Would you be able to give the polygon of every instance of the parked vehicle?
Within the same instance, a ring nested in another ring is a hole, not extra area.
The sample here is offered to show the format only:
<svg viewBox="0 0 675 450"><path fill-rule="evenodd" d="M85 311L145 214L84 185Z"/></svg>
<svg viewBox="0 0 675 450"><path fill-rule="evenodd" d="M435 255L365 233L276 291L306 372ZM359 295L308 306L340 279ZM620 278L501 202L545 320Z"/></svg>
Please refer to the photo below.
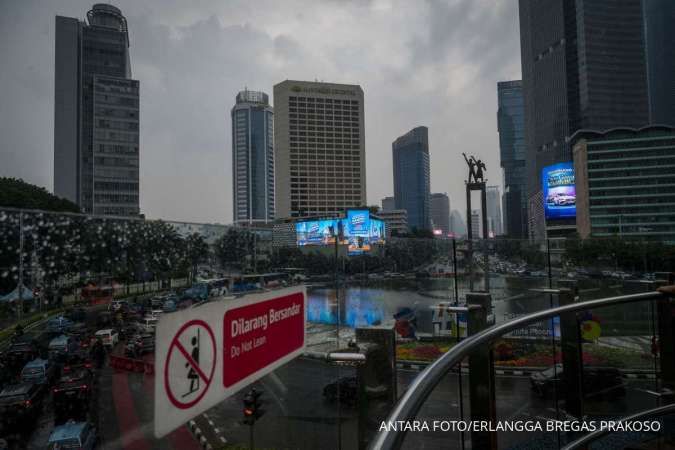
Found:
<svg viewBox="0 0 675 450"><path fill-rule="evenodd" d="M585 398L594 397L602 397L606 396L612 399L626 394L625 385L619 370L614 368L585 368L583 372L583 394ZM540 372L534 373L530 376L531 388L542 397L546 397L553 393L553 389L564 390L564 384L560 381L564 380L563 367L559 364Z"/></svg>
<svg viewBox="0 0 675 450"><path fill-rule="evenodd" d="M34 383L48 385L52 384L58 377L59 373L57 366L52 360L38 358L27 363L21 373L21 381L27 383Z"/></svg>
<svg viewBox="0 0 675 450"><path fill-rule="evenodd" d="M0 393L0 423L4 430L25 431L30 429L35 423L42 409L44 397L46 392L46 386L33 383L20 383L6 386Z"/></svg>
<svg viewBox="0 0 675 450"><path fill-rule="evenodd" d="M119 341L119 333L114 329L111 328L107 329L103 329L96 332L95 335L96 339L101 339L103 345L111 348L115 346Z"/></svg>
<svg viewBox="0 0 675 450"><path fill-rule="evenodd" d="M323 397L330 402L337 402L338 387L338 383L340 388L340 402L352 406L357 403L358 395L358 382L356 377L343 377L325 386L323 390Z"/></svg>
<svg viewBox="0 0 675 450"><path fill-rule="evenodd" d="M65 424L55 427L49 438L47 448L50 450L73 449L84 450L90 450L95 447L97 440L97 435L96 428L91 424L87 422L80 422L70 421Z"/></svg>

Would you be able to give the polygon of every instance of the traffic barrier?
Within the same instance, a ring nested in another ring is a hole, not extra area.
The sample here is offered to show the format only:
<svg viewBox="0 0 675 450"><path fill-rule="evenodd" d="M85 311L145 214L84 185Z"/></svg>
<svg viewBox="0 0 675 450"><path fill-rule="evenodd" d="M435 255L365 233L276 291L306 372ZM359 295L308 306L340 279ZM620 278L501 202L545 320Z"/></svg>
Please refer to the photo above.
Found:
<svg viewBox="0 0 675 450"><path fill-rule="evenodd" d="M110 355L109 362L110 367L116 370L122 370L131 372L142 373L148 375L154 375L154 363L150 361L139 360L125 357L122 356Z"/></svg>

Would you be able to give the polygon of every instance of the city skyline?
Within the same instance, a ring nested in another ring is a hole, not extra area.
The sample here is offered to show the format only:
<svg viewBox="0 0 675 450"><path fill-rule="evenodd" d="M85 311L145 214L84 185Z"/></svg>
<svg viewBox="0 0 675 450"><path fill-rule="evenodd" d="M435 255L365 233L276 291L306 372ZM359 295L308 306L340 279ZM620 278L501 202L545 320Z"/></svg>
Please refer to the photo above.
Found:
<svg viewBox="0 0 675 450"><path fill-rule="evenodd" d="M462 148L487 160L489 182L500 184L497 133L480 132L495 129L493 98L486 88L499 80L519 77L517 5L490 5L488 1L449 5L376 2L362 5L306 4L294 3L281 18L275 8L212 4L193 9L186 4L164 9L122 1L115 3L128 20L134 76L141 84L141 209L148 217L178 220L232 222L230 131L223 121L234 95L245 88L270 92L273 85L285 79L320 80L361 85L366 94L365 129L368 204L377 204L383 196L392 194L390 146L392 139L421 122L429 126L433 164L431 176L432 191L448 192L461 211L464 170L458 162ZM1 24L16 41L0 50L7 64L3 77L3 92L11 104L19 105L11 115L3 114L3 159L7 161L0 173L53 189L51 146L53 139L53 80L54 16L59 15L82 18L93 2L71 1L57 5L26 2L7 5ZM414 19L417 31L365 46L372 36ZM461 47L454 39L473 32L476 22L489 23L488 32ZM448 20L457 25L451 34L444 31ZM257 61L248 61L250 52L262 55ZM333 17L317 26L318 17ZM350 23L350 31L342 30L343 23ZM22 124L30 122L30 133Z"/></svg>

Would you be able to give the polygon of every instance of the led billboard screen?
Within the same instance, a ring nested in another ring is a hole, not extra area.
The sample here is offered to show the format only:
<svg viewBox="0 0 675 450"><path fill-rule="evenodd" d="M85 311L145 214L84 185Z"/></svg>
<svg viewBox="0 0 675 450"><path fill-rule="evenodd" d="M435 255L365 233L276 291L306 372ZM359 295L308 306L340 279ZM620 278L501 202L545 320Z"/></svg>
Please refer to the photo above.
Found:
<svg viewBox="0 0 675 450"><path fill-rule="evenodd" d="M576 215L576 198L575 181L573 164L570 162L564 162L542 168L542 187L544 202L545 219L551 219L574 218Z"/></svg>
<svg viewBox="0 0 675 450"><path fill-rule="evenodd" d="M349 210L346 218L328 219L299 222L295 224L296 230L297 246L314 245L333 245L335 232L344 237L340 243L348 245L348 252L352 255L369 251L372 244L384 242L385 236L385 225L382 220L371 218L368 210Z"/></svg>

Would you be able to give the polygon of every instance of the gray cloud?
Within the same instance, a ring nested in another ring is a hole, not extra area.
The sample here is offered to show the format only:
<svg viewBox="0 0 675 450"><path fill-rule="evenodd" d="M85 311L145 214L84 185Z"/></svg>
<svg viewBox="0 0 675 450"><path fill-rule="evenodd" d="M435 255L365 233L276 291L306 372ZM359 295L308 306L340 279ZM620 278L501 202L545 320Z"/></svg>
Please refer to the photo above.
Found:
<svg viewBox="0 0 675 450"><path fill-rule="evenodd" d="M517 7L515 0L472 0L415 2L376 0L370 2L234 1L125 0L116 2L129 20L133 76L141 81L141 207L149 217L198 221L229 221L231 217L231 149L230 112L236 92L246 87L271 93L273 84L285 79L312 79L361 84L365 91L368 198L373 205L392 192L391 141L417 124L429 126L432 169L432 190L450 193L453 208L464 209L462 152L478 154L487 161L490 183L501 184L496 119L496 81L520 77ZM83 18L93 2L76 1L29 1L1 2L0 38L0 92L3 100L0 112L0 176L17 176L52 189L54 16L58 14Z"/></svg>

